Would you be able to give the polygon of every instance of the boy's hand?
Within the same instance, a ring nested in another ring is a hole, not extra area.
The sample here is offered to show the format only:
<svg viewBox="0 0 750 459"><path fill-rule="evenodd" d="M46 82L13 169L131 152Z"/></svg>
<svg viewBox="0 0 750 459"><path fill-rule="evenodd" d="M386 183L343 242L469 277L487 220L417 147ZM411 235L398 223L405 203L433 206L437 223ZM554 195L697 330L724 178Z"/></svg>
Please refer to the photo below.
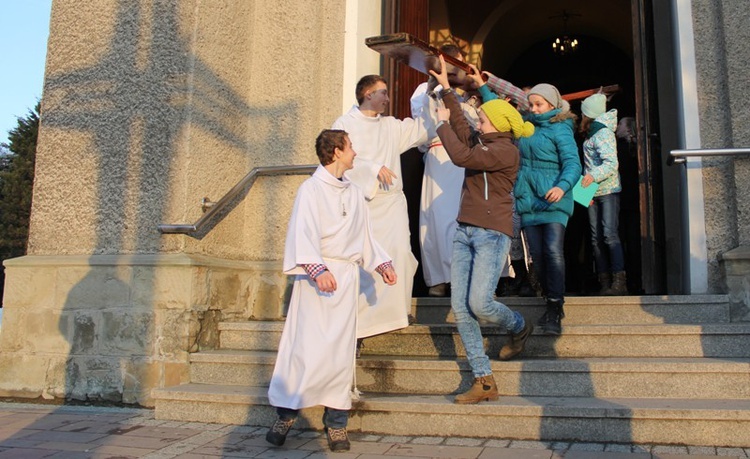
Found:
<svg viewBox="0 0 750 459"><path fill-rule="evenodd" d="M441 73L438 73L432 70L429 70L430 75L434 76L439 84L446 90L450 88L450 84L448 80L447 69L444 58L441 54L439 57Z"/></svg>
<svg viewBox="0 0 750 459"><path fill-rule="evenodd" d="M393 185L393 179L396 179L397 177L394 172L385 166L382 166L378 174L378 180L383 188L383 189L387 189L387 187Z"/></svg>
<svg viewBox="0 0 750 459"><path fill-rule="evenodd" d="M326 270L315 278L315 281L319 290L325 293L333 293L337 288L336 280L330 271Z"/></svg>
<svg viewBox="0 0 750 459"><path fill-rule="evenodd" d="M382 271L381 275L384 281L387 285L392 285L396 284L397 280L397 276L395 271L392 266Z"/></svg>

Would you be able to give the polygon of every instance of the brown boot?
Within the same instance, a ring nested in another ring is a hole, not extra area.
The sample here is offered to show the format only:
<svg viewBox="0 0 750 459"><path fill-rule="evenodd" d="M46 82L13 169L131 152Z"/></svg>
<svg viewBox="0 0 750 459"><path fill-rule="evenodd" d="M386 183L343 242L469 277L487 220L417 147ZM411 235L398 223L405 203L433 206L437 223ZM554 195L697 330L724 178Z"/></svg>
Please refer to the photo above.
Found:
<svg viewBox="0 0 750 459"><path fill-rule="evenodd" d="M509 360L521 353L524 349L526 342L533 332L533 326L527 321L522 331L513 335L511 332L509 342L502 347L499 353L499 360Z"/></svg>
<svg viewBox="0 0 750 459"><path fill-rule="evenodd" d="M626 280L626 271L622 271L618 272L614 272L611 287L606 291L605 295L614 296L622 296L628 294Z"/></svg>
<svg viewBox="0 0 750 459"><path fill-rule="evenodd" d="M492 374L486 376L475 378L473 385L469 390L456 396L454 401L458 404L476 404L483 400L492 401L497 400L499 396L496 383Z"/></svg>

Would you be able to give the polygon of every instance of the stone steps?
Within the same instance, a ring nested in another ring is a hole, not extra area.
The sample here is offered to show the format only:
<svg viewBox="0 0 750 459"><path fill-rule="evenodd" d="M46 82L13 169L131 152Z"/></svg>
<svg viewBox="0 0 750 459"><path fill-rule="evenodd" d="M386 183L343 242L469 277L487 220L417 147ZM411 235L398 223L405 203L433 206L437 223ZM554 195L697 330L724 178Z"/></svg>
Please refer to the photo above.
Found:
<svg viewBox="0 0 750 459"><path fill-rule="evenodd" d="M531 397L547 396L612 398L619 397L702 398L706 399L745 398L750 399L750 359L660 358L592 358L588 359L528 359L505 362L492 361L493 372L501 395ZM421 359L409 357L364 356L357 361L357 388L363 392L399 394L450 394L466 390L473 380L467 360L443 359ZM203 384L265 386L269 384L277 353L266 351L218 350L193 354L191 361L191 383Z"/></svg>
<svg viewBox="0 0 750 459"><path fill-rule="evenodd" d="M528 342L523 357L547 358L632 357L681 357L750 358L750 324L658 325L567 325L566 318L563 322L563 333L559 336L542 335L537 329ZM405 329L364 339L363 355L382 355L457 358L466 355L455 325L450 324L432 325L415 324ZM283 327L283 322L241 322L220 324L222 347L231 349L276 351ZM495 326L484 326L482 331L488 355L496 356L507 338L507 332Z"/></svg>
<svg viewBox="0 0 750 459"><path fill-rule="evenodd" d="M750 323L732 323L726 295L652 297L568 298L562 336L533 335L520 359L508 362L492 361L492 368L502 396L498 401L466 406L454 404L452 395L467 388L473 379L452 317L448 299L415 299L414 306L419 323L402 330L366 339L357 363L357 386L364 396L353 408L350 430L391 435L462 436L535 440L676 444L703 446L750 446ZM274 409L268 405L266 394L283 325L282 321L219 323L221 349L191 354L191 383L153 391L157 419L260 425L270 425L275 418ZM508 298L507 303L535 322L545 308L540 298ZM488 355L495 357L508 335L498 326L483 325ZM321 408L304 409L298 427L320 428Z"/></svg>
<svg viewBox="0 0 750 459"><path fill-rule="evenodd" d="M471 405L456 405L448 395L398 395L366 394L354 407L356 414L350 418L349 430L376 434L430 436L454 436L554 441L645 443L738 447L750 445L750 400L742 399L602 398L580 397L502 397L497 401ZM266 388L249 386L188 384L154 391L157 419L166 419L237 424L270 425L275 418L275 410L267 404ZM303 409L296 427L321 429L322 408Z"/></svg>
<svg viewBox="0 0 750 459"><path fill-rule="evenodd" d="M667 296L579 297L567 297L565 305L565 323L571 325L580 325L585 324L598 325L657 324L685 324L730 323L730 309L726 295L672 295ZM413 298L412 310L419 324L434 324L453 323L454 319L450 307L450 298ZM534 322L543 314L545 308L543 298L502 297L497 299Z"/></svg>

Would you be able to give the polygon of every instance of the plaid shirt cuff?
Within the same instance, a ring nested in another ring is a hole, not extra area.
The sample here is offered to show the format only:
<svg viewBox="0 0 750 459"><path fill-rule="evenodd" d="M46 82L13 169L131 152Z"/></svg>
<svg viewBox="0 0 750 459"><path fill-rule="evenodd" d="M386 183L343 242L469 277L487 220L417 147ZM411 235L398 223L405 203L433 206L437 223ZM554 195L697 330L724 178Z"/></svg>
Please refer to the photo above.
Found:
<svg viewBox="0 0 750 459"><path fill-rule="evenodd" d="M322 273L328 269L324 264L304 264L303 267L311 279L315 279Z"/></svg>
<svg viewBox="0 0 750 459"><path fill-rule="evenodd" d="M377 273L382 275L383 271L384 271L390 268L393 268L392 261L388 261L388 262L383 263L376 268L376 271Z"/></svg>

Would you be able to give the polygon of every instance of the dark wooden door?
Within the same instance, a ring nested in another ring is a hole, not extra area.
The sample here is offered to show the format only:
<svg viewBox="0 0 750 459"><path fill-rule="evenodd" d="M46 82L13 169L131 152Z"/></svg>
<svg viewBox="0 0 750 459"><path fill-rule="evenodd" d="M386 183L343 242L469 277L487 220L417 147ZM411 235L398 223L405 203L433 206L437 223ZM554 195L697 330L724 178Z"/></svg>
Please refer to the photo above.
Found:
<svg viewBox="0 0 750 459"><path fill-rule="evenodd" d="M384 34L406 32L426 42L429 41L429 0L385 0ZM384 59L384 75L389 82L391 97L391 114L399 118L410 117L410 98L415 88L428 78L425 75L402 64L396 63L390 59Z"/></svg>
<svg viewBox="0 0 750 459"><path fill-rule="evenodd" d="M422 179L424 172L424 165L421 152L415 147L401 155L404 190L407 201L410 225L412 252L420 263L414 279L413 296L417 297L426 296L427 290L421 267L421 255L419 241L419 213ZM385 0L384 34L406 32L424 41L429 41L429 0ZM410 99L416 87L428 78L427 76L402 64L396 63L390 59L384 59L384 68L383 73L389 83L391 98L390 114L400 119L411 116Z"/></svg>

